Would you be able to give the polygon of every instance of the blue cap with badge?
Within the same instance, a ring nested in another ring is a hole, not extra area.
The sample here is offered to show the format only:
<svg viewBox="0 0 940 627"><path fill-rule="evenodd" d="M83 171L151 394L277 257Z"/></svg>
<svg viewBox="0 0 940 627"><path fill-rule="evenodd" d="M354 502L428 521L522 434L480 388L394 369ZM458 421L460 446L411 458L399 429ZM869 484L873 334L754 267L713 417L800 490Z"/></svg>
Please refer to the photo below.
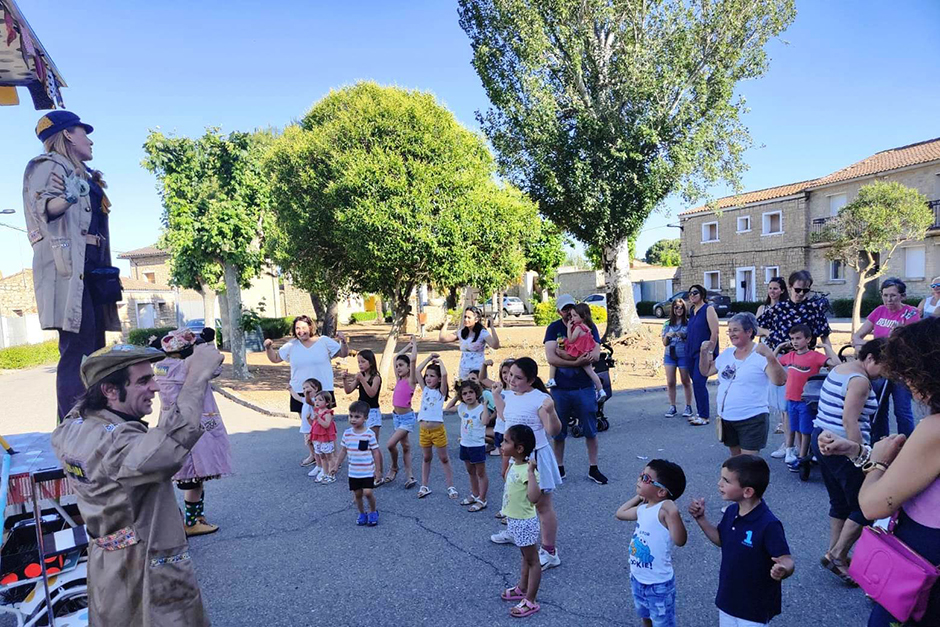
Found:
<svg viewBox="0 0 940 627"><path fill-rule="evenodd" d="M68 111L62 110L53 110L43 116L38 122L36 128L36 134L40 141L44 141L56 133L60 131L80 126L89 134L94 130L92 126L82 122L78 115Z"/></svg>

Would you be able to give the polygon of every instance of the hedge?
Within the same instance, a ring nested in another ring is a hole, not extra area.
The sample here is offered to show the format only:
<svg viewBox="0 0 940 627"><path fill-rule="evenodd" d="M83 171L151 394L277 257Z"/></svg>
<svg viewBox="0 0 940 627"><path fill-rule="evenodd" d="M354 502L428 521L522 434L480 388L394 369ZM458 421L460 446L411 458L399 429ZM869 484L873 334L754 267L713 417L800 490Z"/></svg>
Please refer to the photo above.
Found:
<svg viewBox="0 0 940 627"><path fill-rule="evenodd" d="M555 301L555 299L549 299L537 304L534 311L534 323L538 326L546 326L558 318Z"/></svg>
<svg viewBox="0 0 940 627"><path fill-rule="evenodd" d="M358 312L352 313L350 319L350 323L353 324L374 320L378 317L375 311L365 311L363 312Z"/></svg>
<svg viewBox="0 0 940 627"><path fill-rule="evenodd" d="M590 309L592 318L594 323L602 323L607 321L608 317L606 308L596 305L589 305Z"/></svg>
<svg viewBox="0 0 940 627"><path fill-rule="evenodd" d="M848 298L846 299L835 299L830 301L835 317L844 318L851 318L854 305L854 299ZM861 306L861 315L863 318L868 316L874 309L883 304L882 298L878 297L872 298L863 298ZM915 298L909 298L902 301L906 304L917 307L921 299Z"/></svg>
<svg viewBox="0 0 940 627"><path fill-rule="evenodd" d="M733 301L730 305L730 311L733 313L749 312L756 315L758 309L763 303L763 301Z"/></svg>
<svg viewBox="0 0 940 627"><path fill-rule="evenodd" d="M264 339L270 339L275 340L290 334L292 330L293 317L284 317L282 318L261 318L259 324Z"/></svg>
<svg viewBox="0 0 940 627"><path fill-rule="evenodd" d="M155 328L140 328L131 330L128 334L128 343L140 346L148 346L151 341L151 337L155 336L160 340L177 327L159 327Z"/></svg>
<svg viewBox="0 0 940 627"><path fill-rule="evenodd" d="M47 364L54 363L59 360L58 341L52 340L41 344L23 345L0 349L0 369L22 369Z"/></svg>
<svg viewBox="0 0 940 627"><path fill-rule="evenodd" d="M635 304L638 316L654 316L654 306L656 305L656 301L640 301Z"/></svg>

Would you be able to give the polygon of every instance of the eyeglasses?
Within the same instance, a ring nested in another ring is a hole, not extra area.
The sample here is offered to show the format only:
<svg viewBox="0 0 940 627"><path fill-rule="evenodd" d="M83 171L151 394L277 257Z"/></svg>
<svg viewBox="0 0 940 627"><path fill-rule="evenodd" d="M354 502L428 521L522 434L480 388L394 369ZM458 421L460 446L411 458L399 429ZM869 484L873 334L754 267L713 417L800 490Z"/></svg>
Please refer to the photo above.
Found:
<svg viewBox="0 0 940 627"><path fill-rule="evenodd" d="M803 294L807 293L811 291L811 288L792 288L794 292L801 294Z"/></svg>
<svg viewBox="0 0 940 627"><path fill-rule="evenodd" d="M639 478L643 483L651 485L665 490L671 495L673 494L668 488L659 482L654 480L648 473L642 473Z"/></svg>
<svg viewBox="0 0 940 627"><path fill-rule="evenodd" d="M940 283L933 283L929 286L933 289L940 289Z"/></svg>
<svg viewBox="0 0 940 627"><path fill-rule="evenodd" d="M694 296L699 295L702 293L697 290L692 290L688 292L689 296Z"/></svg>

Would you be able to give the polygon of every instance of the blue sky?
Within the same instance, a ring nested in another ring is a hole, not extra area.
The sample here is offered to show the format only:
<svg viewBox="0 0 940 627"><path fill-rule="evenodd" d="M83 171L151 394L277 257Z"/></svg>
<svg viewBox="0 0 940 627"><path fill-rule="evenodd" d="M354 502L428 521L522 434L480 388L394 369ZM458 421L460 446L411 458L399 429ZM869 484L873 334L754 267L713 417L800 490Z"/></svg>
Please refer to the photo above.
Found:
<svg viewBox="0 0 940 627"><path fill-rule="evenodd" d="M209 125L228 131L283 125L302 114L329 90L363 79L431 91L468 127L478 129L474 113L489 104L472 66L469 42L457 23L456 3L439 0L400 2L149 2L88 1L62 12L63 2L51 0L18 0L18 5L69 84L63 92L67 106L95 126L95 166L105 172L111 188L113 249L126 251L153 243L159 234L161 209L153 177L141 168L142 145L149 128L197 136ZM757 146L746 154L745 189L756 189L820 176L881 150L940 136L940 36L940 3L935 0L903 0L891 3L871 0L815 0L797 2L798 16L788 31L769 45L771 67L765 78L740 84L752 112L744 119ZM21 89L21 106L0 108L0 208L15 208L16 215L0 217L0 222L23 228L21 189L23 167L41 148L32 131L41 112L32 110L27 92ZM31 265L31 251L24 233L0 227L0 271L5 276ZM638 243L639 254L659 238L679 236L677 230L665 227L685 205L671 198L648 221ZM715 187L716 197L728 191Z"/></svg>

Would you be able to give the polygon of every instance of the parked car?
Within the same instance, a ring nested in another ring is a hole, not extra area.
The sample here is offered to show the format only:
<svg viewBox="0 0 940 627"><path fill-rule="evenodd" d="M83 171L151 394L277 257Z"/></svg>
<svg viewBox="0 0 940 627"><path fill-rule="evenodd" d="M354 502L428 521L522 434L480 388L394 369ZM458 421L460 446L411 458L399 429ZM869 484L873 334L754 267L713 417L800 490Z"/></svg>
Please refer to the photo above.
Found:
<svg viewBox="0 0 940 627"><path fill-rule="evenodd" d="M589 305L598 306L606 309L606 294L596 293L589 296L582 301L583 302Z"/></svg>
<svg viewBox="0 0 940 627"><path fill-rule="evenodd" d="M681 298L688 303L688 291L682 291L673 295L667 299L656 303L653 310L655 316L659 318L663 318L667 317L674 301ZM731 314L730 306L731 302L730 297L722 295L718 293L709 292L708 301L715 309L718 316L723 317Z"/></svg>
<svg viewBox="0 0 940 627"><path fill-rule="evenodd" d="M502 312L504 316L512 315L518 317L525 313L525 309L523 301L519 297L507 296L502 298ZM493 307L492 298L485 300L483 308L485 314L495 314L496 312Z"/></svg>
<svg viewBox="0 0 940 627"><path fill-rule="evenodd" d="M186 322L185 327L191 330L196 334L201 333L205 327L205 318L199 318L197 319L192 319ZM216 320L215 329L220 330L222 327L221 320L217 318Z"/></svg>

